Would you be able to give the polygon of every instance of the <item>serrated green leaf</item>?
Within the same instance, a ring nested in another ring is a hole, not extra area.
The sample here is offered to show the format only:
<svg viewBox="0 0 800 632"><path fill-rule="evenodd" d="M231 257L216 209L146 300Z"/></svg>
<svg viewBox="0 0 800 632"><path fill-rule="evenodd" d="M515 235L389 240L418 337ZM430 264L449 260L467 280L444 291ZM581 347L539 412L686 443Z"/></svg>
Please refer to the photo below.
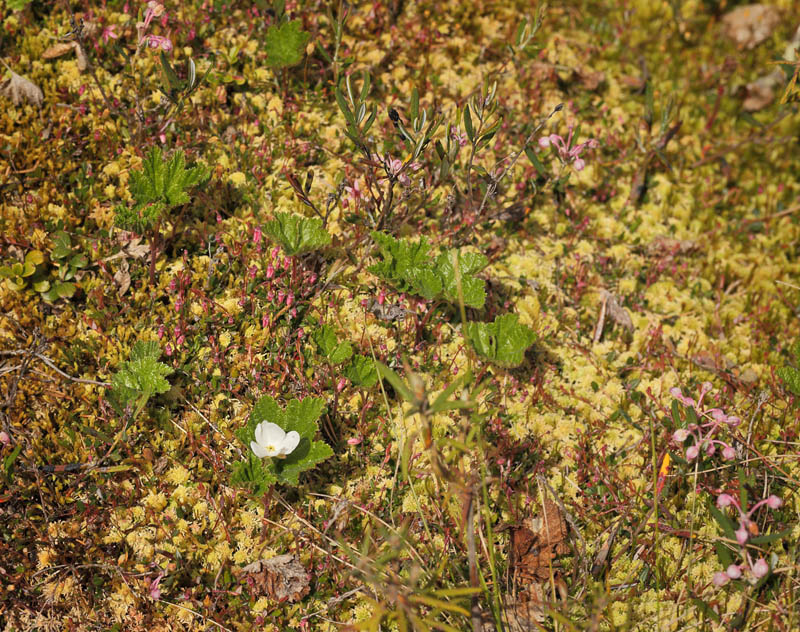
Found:
<svg viewBox="0 0 800 632"><path fill-rule="evenodd" d="M525 351L536 341L536 334L529 328L518 323L518 316L514 314L505 314L497 317L493 323L470 322L465 325L465 335L473 347L478 353L499 366L509 368L518 366L523 362Z"/></svg>
<svg viewBox="0 0 800 632"><path fill-rule="evenodd" d="M346 377L355 385L365 388L370 388L377 383L378 375L375 369L372 359L361 355L357 355L352 358L351 362L346 368L344 372Z"/></svg>
<svg viewBox="0 0 800 632"><path fill-rule="evenodd" d="M264 224L264 232L280 245L288 256L292 256L315 250L331 243L331 237L323 226L322 220L318 218L307 218L290 213L276 212L273 220Z"/></svg>
<svg viewBox="0 0 800 632"><path fill-rule="evenodd" d="M274 68L283 68L297 65L302 59L306 45L310 37L310 33L301 30L301 22L294 20L280 25L273 25L268 29L265 40L265 45L267 56L267 65Z"/></svg>
<svg viewBox="0 0 800 632"><path fill-rule="evenodd" d="M313 339L319 348L322 355L326 357L331 364L337 364L345 361L352 356L352 347L349 341L345 341L339 342L333 328L329 325L326 325L316 330L313 335Z"/></svg>
<svg viewBox="0 0 800 632"><path fill-rule="evenodd" d="M162 352L157 342L147 342L139 341L134 346L129 360L122 363L117 372L112 378L112 389L117 397L124 406L143 395L145 403L150 396L167 392L170 388L170 384L165 378L173 372L171 368L157 360Z"/></svg>
<svg viewBox="0 0 800 632"><path fill-rule="evenodd" d="M784 382L787 389L795 395L800 395L800 370L787 366L776 369L776 373L780 379Z"/></svg>
<svg viewBox="0 0 800 632"><path fill-rule="evenodd" d="M314 441L309 443L304 439L298 447L284 459L275 461L275 470L279 481L291 485L299 485L299 474L313 468L320 462L333 455L333 451L324 441Z"/></svg>
<svg viewBox="0 0 800 632"><path fill-rule="evenodd" d="M186 169L183 151L178 151L168 160L164 160L160 147L153 147L144 160L142 170L131 171L129 188L136 202L135 209L142 211L148 205L156 206L150 213L156 219L165 208L186 204L189 200L188 189L208 179L209 173L203 166Z"/></svg>

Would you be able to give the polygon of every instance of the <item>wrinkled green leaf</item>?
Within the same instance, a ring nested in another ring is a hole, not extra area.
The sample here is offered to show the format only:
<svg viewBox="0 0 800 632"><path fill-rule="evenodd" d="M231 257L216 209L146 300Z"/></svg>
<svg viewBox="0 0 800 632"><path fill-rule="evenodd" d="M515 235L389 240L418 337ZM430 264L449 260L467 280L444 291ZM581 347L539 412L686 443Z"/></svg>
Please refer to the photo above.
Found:
<svg viewBox="0 0 800 632"><path fill-rule="evenodd" d="M324 229L321 218L307 218L290 213L276 212L274 219L264 224L264 232L280 245L288 256L292 256L315 250L331 243L331 235Z"/></svg>
<svg viewBox="0 0 800 632"><path fill-rule="evenodd" d="M372 359L366 357L361 355L355 355L352 360L345 370L345 375L354 385L369 389L377 383L378 375L375 369Z"/></svg>
<svg viewBox="0 0 800 632"><path fill-rule="evenodd" d="M345 341L339 342L333 328L329 325L326 325L316 330L313 335L313 339L319 348L322 355L326 357L331 364L337 364L345 361L352 356L352 347L349 341Z"/></svg>
<svg viewBox="0 0 800 632"><path fill-rule="evenodd" d="M499 366L509 368L518 366L523 362L525 351L536 341L536 334L529 328L518 323L518 316L514 314L505 314L497 317L493 323L470 322L465 325L465 335L476 352Z"/></svg>

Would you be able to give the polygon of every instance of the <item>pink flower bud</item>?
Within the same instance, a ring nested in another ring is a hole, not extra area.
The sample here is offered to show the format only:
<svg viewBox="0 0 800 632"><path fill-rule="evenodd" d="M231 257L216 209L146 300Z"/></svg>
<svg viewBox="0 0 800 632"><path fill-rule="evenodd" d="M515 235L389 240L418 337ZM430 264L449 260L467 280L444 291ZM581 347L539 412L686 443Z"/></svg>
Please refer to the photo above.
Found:
<svg viewBox="0 0 800 632"><path fill-rule="evenodd" d="M679 443L684 442L688 438L689 434L688 430L684 429L677 429L673 434L673 440Z"/></svg>
<svg viewBox="0 0 800 632"><path fill-rule="evenodd" d="M756 578L760 578L766 576L769 572L769 566L764 558L760 558L760 559L756 561L751 570L753 574Z"/></svg>
<svg viewBox="0 0 800 632"><path fill-rule="evenodd" d="M337 392L341 392L345 387L346 386L348 381L346 377L341 377L338 381L336 386L336 390Z"/></svg>
<svg viewBox="0 0 800 632"><path fill-rule="evenodd" d="M538 143L539 143L540 147L545 148L549 147L550 145L550 138L546 136L539 139Z"/></svg>
<svg viewBox="0 0 800 632"><path fill-rule="evenodd" d="M747 541L749 537L749 534L746 528L742 525L740 525L740 528L735 531L737 541L740 545L744 545Z"/></svg>
<svg viewBox="0 0 800 632"><path fill-rule="evenodd" d="M714 586L721 587L728 583L730 579L728 575L722 572L718 572L714 574L712 582L713 580Z"/></svg>
<svg viewBox="0 0 800 632"><path fill-rule="evenodd" d="M348 445L355 446L360 444L362 440L360 437L352 437L347 440Z"/></svg>
<svg viewBox="0 0 800 632"><path fill-rule="evenodd" d="M274 277L275 272L274 268L272 264L268 264L265 275L267 279L270 279Z"/></svg>
<svg viewBox="0 0 800 632"><path fill-rule="evenodd" d="M722 454L723 459L727 460L731 460L735 458L735 451L733 447L729 446L727 446L727 447L723 449Z"/></svg>
<svg viewBox="0 0 800 632"><path fill-rule="evenodd" d="M739 566L735 564L731 564L725 571L727 576L732 579L736 579L740 578L742 574L741 570Z"/></svg>
<svg viewBox="0 0 800 632"><path fill-rule="evenodd" d="M706 454L709 456L714 456L712 455L716 453L716 448L714 444L709 444L706 448Z"/></svg>
<svg viewBox="0 0 800 632"><path fill-rule="evenodd" d="M697 446L693 445L693 446L689 447L686 452L686 458L689 460L693 460L698 457L699 452L699 448L698 450Z"/></svg>
<svg viewBox="0 0 800 632"><path fill-rule="evenodd" d="M261 242L262 238L262 232L260 227L256 227L254 231L253 240L254 244L258 244Z"/></svg>
<svg viewBox="0 0 800 632"><path fill-rule="evenodd" d="M717 500L717 506L720 508L725 508L729 506L735 502L732 496L726 493L722 493L724 494L720 494Z"/></svg>
<svg viewBox="0 0 800 632"><path fill-rule="evenodd" d="M774 495L770 495L766 500L767 506L772 509L777 509L781 507L783 503L781 499Z"/></svg>
<svg viewBox="0 0 800 632"><path fill-rule="evenodd" d="M734 416L730 416L724 421L731 427L736 427L740 425L741 421L742 420L738 417Z"/></svg>
<svg viewBox="0 0 800 632"><path fill-rule="evenodd" d="M585 162L582 158L578 158L574 161L573 165L576 171L582 171L585 167Z"/></svg>
<svg viewBox="0 0 800 632"><path fill-rule="evenodd" d="M3 445L7 445L9 444L11 440L9 435L4 431L0 431L0 443Z"/></svg>

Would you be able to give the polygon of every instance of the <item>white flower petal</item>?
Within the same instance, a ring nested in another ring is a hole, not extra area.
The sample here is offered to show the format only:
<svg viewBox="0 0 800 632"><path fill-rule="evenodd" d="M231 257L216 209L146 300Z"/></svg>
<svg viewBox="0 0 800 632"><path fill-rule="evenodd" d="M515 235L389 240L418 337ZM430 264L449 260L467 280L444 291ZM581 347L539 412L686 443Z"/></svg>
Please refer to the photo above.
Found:
<svg viewBox="0 0 800 632"><path fill-rule="evenodd" d="M269 422L262 422L261 439L259 442L263 447L269 444L280 445L283 441L285 437L285 431L276 424Z"/></svg>
<svg viewBox="0 0 800 632"><path fill-rule="evenodd" d="M250 446L255 455L260 458L264 458L269 456L266 450L260 445L254 441L251 441Z"/></svg>
<svg viewBox="0 0 800 632"><path fill-rule="evenodd" d="M281 454L287 455L293 451L298 445L300 441L300 437L299 433L295 431L290 431L292 432L287 433L281 447Z"/></svg>

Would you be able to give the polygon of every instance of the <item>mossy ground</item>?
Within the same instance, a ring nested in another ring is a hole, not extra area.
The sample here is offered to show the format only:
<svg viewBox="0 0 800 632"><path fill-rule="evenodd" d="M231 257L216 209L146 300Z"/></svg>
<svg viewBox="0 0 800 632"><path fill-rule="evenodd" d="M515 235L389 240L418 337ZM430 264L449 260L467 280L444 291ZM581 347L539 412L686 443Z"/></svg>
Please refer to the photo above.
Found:
<svg viewBox="0 0 800 632"><path fill-rule="evenodd" d="M789 0L777 2L786 17L761 46L740 51L721 32L716 2L566 2L549 8L528 52L508 50L529 2L359 2L346 18L337 72L370 71L378 116L371 132L378 149L405 158L387 109L394 106L406 121L413 88L423 105L446 116L440 139L485 80L496 83L500 131L473 161L486 170L515 152L558 103L566 104L542 130L566 136L570 125L601 145L584 153L586 169L564 167L532 141L547 170L539 174L523 153L480 214L483 175L467 176L465 147L451 179L441 179L433 143L423 152L384 229L397 236L427 235L439 248L468 248L487 255L485 307L465 314L482 322L511 311L538 334L521 367L505 370L477 358L463 339L459 306L401 294L367 269L377 258L366 210L343 186L368 185L371 168L344 133L345 122L334 97L334 68L315 45L333 55L333 30L323 2L286 3L312 37L300 65L276 71L268 67L263 38L275 15L255 2L167 2L165 24L153 27L176 45L168 58L179 68L192 56L205 80L180 111L170 113L162 101L159 55L146 47L127 65L113 45L135 49L134 19L121 2L87 3L93 71L80 72L74 55L44 61L42 54L70 25L63 5L34 1L24 13L4 9L0 52L8 65L43 89L42 109L4 99L0 127L0 258L19 262L32 248L51 253L53 233L64 229L88 260L74 297L47 304L37 293L0 285L0 419L10 438L0 457L22 446L0 485L0 618L9 630L295 630L335 630L399 609L441 629L473 629L469 617L416 597L471 584L459 486L437 476L423 441L425 418L403 415L401 398L388 386L359 387L321 357L310 336L327 323L362 356L382 360L410 380L402 359L434 396L467 369L485 386L470 416L451 411L431 416L434 445L450 466L479 479L477 560L483 582L479 603L489 618L494 596L507 594L511 528L537 512L543 496L555 497L570 514L572 552L555 559L553 571L566 587L540 629L647 630L797 629L798 416L774 369L794 362L788 350L798 334L797 111L792 103L743 114L744 85L772 71L797 25ZM328 402L320 433L336 454L289 487L256 497L230 484L231 467L243 450L234 435L264 393L283 401L315 395ZM154 284L149 283L149 249L114 227L114 206L129 201L128 176L154 143L208 165L212 178L163 224ZM714 586L723 534L708 507L722 490L784 500L781 510L755 515L762 533L792 532L751 552L775 559L768 581ZM657 478L665 454L683 455L673 440L672 387L696 398L704 381L714 384L714 405L745 420L724 438L738 447L735 461L707 457L699 468L674 458L664 481ZM137 340L160 340L173 387L125 428L106 400L106 384ZM312 215L287 182L290 174L302 180L314 173L308 196L321 208L338 194L327 224L333 245L293 261L274 254L255 230L280 210ZM310 594L290 604L247 582L240 569L253 561L294 552L310 576ZM601 337L595 334L606 290L630 316L630 328L607 316ZM37 467L99 460L118 469L49 474ZM406 318L383 319L372 301L380 295L385 305L401 305ZM612 534L611 549L598 574L588 569ZM469 608L469 598L450 596L450 603ZM469 423L480 428L480 440L468 436ZM407 471L400 449L409 442ZM456 439L471 447L460 457Z"/></svg>

